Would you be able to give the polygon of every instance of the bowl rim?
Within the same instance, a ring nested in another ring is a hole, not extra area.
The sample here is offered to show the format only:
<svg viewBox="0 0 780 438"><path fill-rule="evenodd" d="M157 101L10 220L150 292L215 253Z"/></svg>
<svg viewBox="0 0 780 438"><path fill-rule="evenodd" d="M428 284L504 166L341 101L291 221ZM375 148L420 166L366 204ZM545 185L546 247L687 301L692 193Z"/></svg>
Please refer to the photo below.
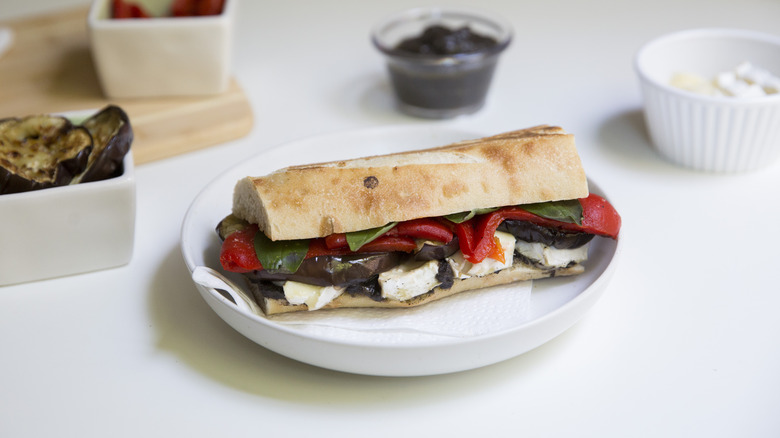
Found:
<svg viewBox="0 0 780 438"><path fill-rule="evenodd" d="M668 93L673 94L681 98L694 99L717 104L738 106L756 104L780 103L780 93L762 96L737 98L726 96L710 96L699 94L678 88L653 78L642 68L642 58L656 46L661 44L695 38L729 37L770 43L777 46L780 51L780 36L765 32L738 28L708 27L709 28L686 29L665 34L652 39L644 43L636 52L633 62L634 69L642 82Z"/></svg>
<svg viewBox="0 0 780 438"><path fill-rule="evenodd" d="M388 57L426 62L440 62L446 60L466 61L486 58L492 56L496 56L505 50L510 44L514 36L514 30L510 22L496 14L471 8L455 7L425 6L407 9L390 15L376 23L372 28L370 34L373 45L381 52ZM497 44L489 48L472 53L462 53L443 55L420 54L400 52L382 43L378 35L386 27L408 19L416 20L445 15L452 14L467 17L474 17L494 24L503 31L503 35L497 40Z"/></svg>

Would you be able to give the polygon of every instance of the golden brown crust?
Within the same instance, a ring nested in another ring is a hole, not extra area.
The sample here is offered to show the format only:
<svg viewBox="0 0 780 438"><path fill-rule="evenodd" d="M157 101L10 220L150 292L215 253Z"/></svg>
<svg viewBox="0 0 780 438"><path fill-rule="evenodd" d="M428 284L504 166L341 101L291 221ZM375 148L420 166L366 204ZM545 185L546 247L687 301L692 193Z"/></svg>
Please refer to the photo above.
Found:
<svg viewBox="0 0 780 438"><path fill-rule="evenodd" d="M386 223L424 217L433 217L481 208L585 197L588 193L586 177L574 144L574 137L560 128L545 125L430 149L350 160L285 168L264 177L248 177L239 181L235 189L233 214L257 225L273 240L312 238L382 226Z"/></svg>
<svg viewBox="0 0 780 438"><path fill-rule="evenodd" d="M323 307L323 309L348 308L392 308L413 307L421 305L467 291L516 282L551 277L578 275L584 271L584 267L578 263L569 267L550 270L544 270L532 267L516 261L514 265L506 269L481 277L471 277L464 279L455 279L453 285L448 289L442 289L438 287L427 293L405 301L390 300L376 301L364 295L351 295L344 293ZM247 282L253 290L253 294L266 315L270 315L308 310L306 305L292 305L283 299L271 299L260 296L252 282Z"/></svg>

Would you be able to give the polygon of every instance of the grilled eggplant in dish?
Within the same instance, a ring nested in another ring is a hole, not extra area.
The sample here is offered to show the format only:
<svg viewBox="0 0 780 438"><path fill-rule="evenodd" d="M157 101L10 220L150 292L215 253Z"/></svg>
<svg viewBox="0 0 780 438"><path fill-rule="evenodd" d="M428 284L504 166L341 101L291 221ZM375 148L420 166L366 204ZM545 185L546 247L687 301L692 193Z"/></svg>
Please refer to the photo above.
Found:
<svg viewBox="0 0 780 438"><path fill-rule="evenodd" d="M75 124L65 117L54 115L36 115L19 118L7 118L0 120L0 194L18 193L110 178L122 173L122 164L124 157L129 151L133 136L129 120L125 112L117 106L109 105L88 119L82 124Z"/></svg>

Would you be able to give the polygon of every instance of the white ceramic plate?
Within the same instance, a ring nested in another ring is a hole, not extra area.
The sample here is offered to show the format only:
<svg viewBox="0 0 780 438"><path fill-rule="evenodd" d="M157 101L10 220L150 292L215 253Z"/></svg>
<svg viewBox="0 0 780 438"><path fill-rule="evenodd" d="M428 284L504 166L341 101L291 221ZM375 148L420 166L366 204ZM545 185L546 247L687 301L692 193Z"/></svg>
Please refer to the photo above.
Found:
<svg viewBox="0 0 780 438"><path fill-rule="evenodd" d="M351 333L347 330L306 330L304 326L284 325L252 312L244 306L238 306L214 289L195 284L206 302L222 319L239 332L260 345L285 356L320 367L352 373L387 376L415 376L441 374L478 368L520 355L552 339L573 325L601 296L614 270L620 242L597 237L592 243L585 273L579 276L548 279L534 283L528 317L521 324L490 333L467 337L423 336L415 332L395 333L390 337L383 337L381 333ZM216 178L195 199L185 217L182 229L182 251L186 264L191 272L198 266L206 266L219 270L218 254L220 242L214 230L216 225L231 209L233 188L237 180L247 175L263 175L284 166L380 154L439 145L482 136L478 134L437 126L386 127L332 134L289 143L250 158ZM603 192L591 181L590 190L603 196ZM233 276L235 283L243 285L241 279ZM492 291L481 291L486 299ZM447 315L431 315L440 318Z"/></svg>

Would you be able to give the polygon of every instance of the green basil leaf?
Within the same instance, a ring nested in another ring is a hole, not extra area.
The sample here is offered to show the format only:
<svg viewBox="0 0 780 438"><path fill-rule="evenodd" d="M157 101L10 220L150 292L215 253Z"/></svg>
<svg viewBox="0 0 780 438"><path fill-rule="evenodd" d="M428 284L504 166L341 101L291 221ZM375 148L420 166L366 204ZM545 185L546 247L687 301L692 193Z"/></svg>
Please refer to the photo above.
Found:
<svg viewBox="0 0 780 438"><path fill-rule="evenodd" d="M444 217L448 220L454 223L461 223L466 221L470 219L475 216L475 212L474 210L468 211L450 214L445 216Z"/></svg>
<svg viewBox="0 0 780 438"><path fill-rule="evenodd" d="M452 222L457 223L461 223L466 221L474 217L474 216L491 212L496 210L499 208L483 208L469 211L461 212L448 215L444 216L444 217Z"/></svg>
<svg viewBox="0 0 780 438"><path fill-rule="evenodd" d="M277 271L287 273L295 273L298 269L305 258L309 248L309 239L272 241L263 232L259 231L255 234L254 243L255 252L264 269L271 271Z"/></svg>
<svg viewBox="0 0 780 438"><path fill-rule="evenodd" d="M522 209L542 217L568 223L575 223L578 225L582 225L582 207L578 199L571 200L555 201L520 205Z"/></svg>
<svg viewBox="0 0 780 438"><path fill-rule="evenodd" d="M346 233L346 239L349 246L352 251L356 251L364 245L374 240L394 227L398 223L392 222L384 226L360 231Z"/></svg>

